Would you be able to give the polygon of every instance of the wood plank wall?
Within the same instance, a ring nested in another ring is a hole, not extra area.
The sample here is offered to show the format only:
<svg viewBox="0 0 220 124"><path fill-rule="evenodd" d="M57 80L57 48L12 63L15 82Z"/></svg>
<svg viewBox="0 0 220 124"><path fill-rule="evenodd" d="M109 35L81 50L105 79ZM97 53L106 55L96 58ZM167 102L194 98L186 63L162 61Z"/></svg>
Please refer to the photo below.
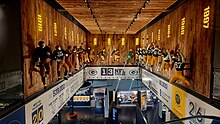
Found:
<svg viewBox="0 0 220 124"><path fill-rule="evenodd" d="M211 0L189 0L184 4L176 9L160 20L142 32L136 35L141 37L141 47L147 47L148 43L153 41L155 44L166 49L170 49L174 50L177 44L179 44L181 52L185 55L186 61L192 63L192 68L191 75L187 78L193 83L188 88L194 91L207 97L210 97L210 92L212 59L213 39L213 35L215 7L215 1ZM210 6L209 23L209 28L203 28L204 22L203 24L204 16L204 9ZM159 73L161 72L156 71L156 66L154 66L153 71L154 72L167 78L170 79L174 73L175 68L168 74L165 72ZM181 35L181 21L185 17L185 31L183 35ZM170 25L170 38L168 38L168 25ZM160 40L158 40L158 30L160 30ZM148 40L146 39L148 35ZM152 35L153 32L153 37Z"/></svg>
<svg viewBox="0 0 220 124"><path fill-rule="evenodd" d="M49 47L50 47L52 51L55 50L55 45L59 45L64 49L66 49L68 45L74 46L78 46L78 48L81 43L83 43L83 47L86 47L86 32L85 32L78 27L67 19L57 11L51 7L42 0L21 0L21 4L22 28L22 40L23 46L24 68L24 91L25 97L29 96L42 89L43 89L43 85L41 81L41 77L39 73L30 71L31 63L31 58L33 50L39 45L37 44L39 40L44 40ZM47 79L47 85L51 85L53 83L57 80L56 62L51 62L52 68L52 73ZM42 31L38 31L38 15L40 15L42 20ZM58 24L57 25L57 36L54 35L54 23ZM66 27L67 38L65 40L64 31L64 27ZM33 86L29 87L32 82ZM73 30L73 34L72 36L72 32ZM31 77L32 74L32 79Z"/></svg>
<svg viewBox="0 0 220 124"><path fill-rule="evenodd" d="M122 34L91 34L87 36L87 43L90 48L95 50L95 55L96 55L105 48L107 53L107 57L105 62L102 64L107 65L123 65L127 57L127 52L131 49L132 49L134 53L137 46L138 48L138 44L136 47L135 42L135 35L131 35L127 34L126 35ZM117 62L112 63L113 58L110 57L112 52L114 49L118 49L120 52L120 60ZM91 65L100 65L100 59L96 56L93 64ZM122 45L122 37L125 38L125 45ZM97 45L94 45L94 38L97 38ZM112 39L111 40L111 45L108 45L108 38Z"/></svg>

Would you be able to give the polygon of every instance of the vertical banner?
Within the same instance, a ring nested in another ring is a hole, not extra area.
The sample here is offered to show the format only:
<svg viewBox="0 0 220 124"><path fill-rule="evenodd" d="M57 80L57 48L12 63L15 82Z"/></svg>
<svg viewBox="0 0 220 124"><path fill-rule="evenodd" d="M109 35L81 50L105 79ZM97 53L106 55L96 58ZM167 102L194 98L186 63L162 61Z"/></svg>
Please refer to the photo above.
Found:
<svg viewBox="0 0 220 124"><path fill-rule="evenodd" d="M177 117L182 118L184 118L186 115L186 92L180 89L175 86L172 86L172 109L173 113L177 115Z"/></svg>
<svg viewBox="0 0 220 124"><path fill-rule="evenodd" d="M95 114L97 115L101 115L101 117L104 113L104 96L105 98L104 93L95 93L95 100L96 98L95 105Z"/></svg>
<svg viewBox="0 0 220 124"><path fill-rule="evenodd" d="M112 123L114 124L118 124L118 108L114 107L112 109Z"/></svg>

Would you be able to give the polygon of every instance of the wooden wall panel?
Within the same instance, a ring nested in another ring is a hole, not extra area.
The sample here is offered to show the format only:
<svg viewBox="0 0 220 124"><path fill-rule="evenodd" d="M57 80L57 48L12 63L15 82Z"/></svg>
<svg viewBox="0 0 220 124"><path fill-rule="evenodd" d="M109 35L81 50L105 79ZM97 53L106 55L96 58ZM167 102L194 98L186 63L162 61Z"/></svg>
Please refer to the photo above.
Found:
<svg viewBox="0 0 220 124"><path fill-rule="evenodd" d="M125 61L127 56L127 52L131 49L132 49L134 53L137 46L135 44L135 36L133 35L114 34L102 34L104 35L98 34L89 34L87 37L87 41L88 47L95 50L95 53L96 57L94 63L91 64L97 65L101 65L100 59L98 59L97 54L104 48L106 49L107 55L106 62L105 60L104 65L123 65ZM113 58L110 57L112 52L114 49L118 49L120 52L120 60L121 61L112 63ZM97 45L94 46L93 42L94 38L97 38ZM122 46L122 37L126 38L125 39L125 45ZM111 38L111 45L108 45L108 38Z"/></svg>
<svg viewBox="0 0 220 124"><path fill-rule="evenodd" d="M152 40L152 32L154 32L154 38L153 42L161 47L166 49L170 49L174 50L178 43L181 51L185 57L187 62L192 64L192 68L191 75L189 71L183 75L192 83L188 88L194 91L207 97L210 97L210 91L211 69L211 61L213 40L214 10L215 1L207 0L192 0L187 2L148 28L142 32L137 35L145 39L141 42L142 47L146 47L148 43L147 44L146 35L148 35L150 43ZM209 24L209 28L203 28L204 13L204 9L210 6ZM175 67L168 73L164 71L159 73L156 69L156 66L154 66L152 71L169 79L174 75ZM184 35L181 35L181 22L185 16L185 30ZM161 36L160 41L157 40L157 32L160 28ZM167 37L168 33L168 25L170 25L170 38Z"/></svg>
<svg viewBox="0 0 220 124"><path fill-rule="evenodd" d="M47 4L42 0L21 0L22 26L22 38L23 46L24 68L24 91L25 97L29 96L33 94L42 89L43 89L43 84L41 81L41 77L39 73L34 71L31 67L33 67L33 64L31 59L33 51L37 46L38 48L38 44L37 44L39 40L44 40L46 44L50 47L52 51L54 51L56 45L60 45L65 51L68 45L75 46L80 46L80 43L85 42L83 46L84 48L86 44L85 40L80 40L75 38L77 33L80 37L86 38L86 32L85 32L77 26L71 22L62 15ZM51 85L53 83L57 80L57 65L56 61L52 61L51 63L52 67L51 70L52 74L51 75L47 77L47 85ZM42 21L42 31L38 31L38 15L41 15ZM54 35L54 23L58 24L57 25L57 36ZM67 32L67 39L65 39L64 34L65 32L64 27L66 27ZM72 31L74 31L74 40L72 40Z"/></svg>

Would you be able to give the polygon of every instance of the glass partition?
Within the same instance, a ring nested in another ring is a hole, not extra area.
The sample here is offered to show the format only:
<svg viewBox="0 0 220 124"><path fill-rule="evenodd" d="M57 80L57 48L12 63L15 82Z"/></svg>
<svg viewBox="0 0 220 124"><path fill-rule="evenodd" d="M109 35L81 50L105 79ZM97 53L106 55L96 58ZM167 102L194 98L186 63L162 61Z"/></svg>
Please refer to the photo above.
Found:
<svg viewBox="0 0 220 124"><path fill-rule="evenodd" d="M12 107L16 105L14 104L17 103L23 100L23 96L22 65L21 48L20 17L20 0L1 0L0 3L0 115L5 112L8 110L4 110Z"/></svg>

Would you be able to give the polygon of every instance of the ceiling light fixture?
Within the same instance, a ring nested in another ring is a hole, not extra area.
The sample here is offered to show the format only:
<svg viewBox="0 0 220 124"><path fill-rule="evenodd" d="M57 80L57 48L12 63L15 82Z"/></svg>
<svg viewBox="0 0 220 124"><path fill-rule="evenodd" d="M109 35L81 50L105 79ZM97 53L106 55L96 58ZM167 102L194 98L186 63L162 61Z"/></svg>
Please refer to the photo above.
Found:
<svg viewBox="0 0 220 124"><path fill-rule="evenodd" d="M151 0L145 0L145 1L138 11L137 12L134 17L125 31L125 34L133 23L134 23L138 16L139 15L141 14L141 10L145 8L147 3L151 2L149 1Z"/></svg>
<svg viewBox="0 0 220 124"><path fill-rule="evenodd" d="M90 6L89 1L90 0L85 0L85 4L86 3L88 8L90 11L92 17L95 21L101 33L103 32L100 27L100 25L99 25L97 20Z"/></svg>

